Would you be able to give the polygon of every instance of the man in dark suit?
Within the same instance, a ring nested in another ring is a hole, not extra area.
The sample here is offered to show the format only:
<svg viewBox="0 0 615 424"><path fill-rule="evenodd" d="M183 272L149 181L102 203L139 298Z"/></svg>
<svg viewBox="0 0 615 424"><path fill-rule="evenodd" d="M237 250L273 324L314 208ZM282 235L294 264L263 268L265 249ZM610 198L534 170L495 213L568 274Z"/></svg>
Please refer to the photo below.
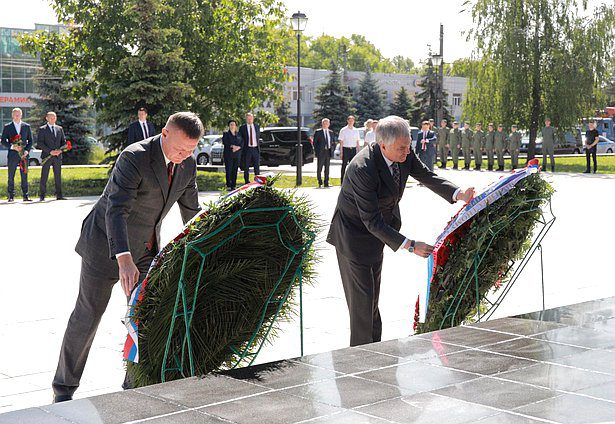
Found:
<svg viewBox="0 0 615 424"><path fill-rule="evenodd" d="M155 128L151 122L147 120L148 114L147 109L142 107L138 111L138 121L131 123L128 129L127 145L130 145L134 143L151 137L156 135Z"/></svg>
<svg viewBox="0 0 615 424"><path fill-rule="evenodd" d="M437 138L435 132L430 129L430 121L423 121L421 125L421 131L418 131L416 147L416 154L421 161L426 165L429 170L433 171L436 157L436 142Z"/></svg>
<svg viewBox="0 0 615 424"><path fill-rule="evenodd" d="M21 120L23 114L21 108L14 108L12 111L12 122L5 125L3 129L0 142L9 150L7 154L8 178L8 201L13 203L15 194L14 179L17 167L20 167L21 185L24 203L30 201L28 194L29 186L28 188L27 169L28 155L33 143L33 138L30 125ZM11 140L20 133L24 146L13 146ZM21 152L25 152L25 166L23 168L19 166L21 161L20 155Z"/></svg>
<svg viewBox="0 0 615 424"><path fill-rule="evenodd" d="M55 112L50 111L46 115L47 124L39 128L37 139L37 147L42 151L41 158L44 159L50 156L52 157L42 165L40 185L39 191L40 201L45 201L47 183L50 167L53 166L55 185L56 199L61 200L65 199L62 194L61 183L62 147L66 142L65 134L61 126L56 125L57 116Z"/></svg>
<svg viewBox="0 0 615 424"><path fill-rule="evenodd" d="M192 155L204 130L201 120L192 112L180 112L171 116L160 134L129 146L120 154L103 193L83 223L80 238L75 249L82 259L79 293L63 339L57 370L53 382L54 402L70 400L78 386L96 330L110 297L113 286L119 280L125 295L129 297L132 289L143 280L151 263L159 248L159 234L162 221L172 206L178 202L184 224L200 210L196 180L196 163ZM125 381L124 388L129 388L129 382Z"/></svg>
<svg viewBox="0 0 615 424"><path fill-rule="evenodd" d="M468 202L474 196L474 188L469 188L464 191L428 169L411 150L410 126L403 118L390 116L379 121L376 131L376 143L363 149L348 166L346 182L342 187L326 241L335 246L343 285L350 316L351 346L380 341L382 328L378 304L384 245L388 245L392 250L405 249L425 258L431 254L433 247L425 243L408 239L398 232L402 224L399 204L409 175L449 202L460 200Z"/></svg>
<svg viewBox="0 0 615 424"><path fill-rule="evenodd" d="M323 166L324 168L324 187L330 187L329 183L330 163L331 153L335 147L335 136L333 131L329 129L330 121L328 118L323 118L321 122L322 128L314 132L314 148L317 158L317 176L319 185L319 189L323 185L322 176L321 177Z"/></svg>
<svg viewBox="0 0 615 424"><path fill-rule="evenodd" d="M247 122L240 127L239 132L244 144L243 144L241 161L244 169L244 179L246 184L250 182L249 172L250 166L253 166L255 175L260 174L260 126L254 123L254 115L251 113L247 113L245 117Z"/></svg>

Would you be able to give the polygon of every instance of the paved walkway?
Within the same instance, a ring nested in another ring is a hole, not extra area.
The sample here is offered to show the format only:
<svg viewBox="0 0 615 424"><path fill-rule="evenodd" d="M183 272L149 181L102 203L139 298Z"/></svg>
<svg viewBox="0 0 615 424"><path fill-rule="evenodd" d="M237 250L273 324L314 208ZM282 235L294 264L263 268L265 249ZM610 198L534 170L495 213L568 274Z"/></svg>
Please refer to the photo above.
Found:
<svg viewBox="0 0 615 424"><path fill-rule="evenodd" d="M52 395L50 387L65 326L76 299L80 261L73 249L83 220L94 202L95 198L80 198L62 202L0 204L3 239L0 267L3 271L0 300L0 337L3 347L0 351L0 413L50 403ZM609 176L558 175L547 175L557 190L552 204L558 220L544 243L547 308L615 295L612 274L613 252L612 195L615 191L615 180ZM319 275L313 286L306 289L304 298L305 354L312 354L346 347L348 343L348 317L334 252L323 240L329 225L323 226L319 244L323 260L319 267ZM410 336L417 290L425 284L426 261L404 252L395 253L386 250L381 301L384 341ZM99 328L77 397L85 397L118 391L123 378L121 351L125 337L125 329L120 321L125 312L125 300L118 284ZM420 240L433 241L459 206L448 204L422 187L410 184L401 204L404 219L403 234ZM539 263L534 259L498 311L497 316L512 316L541 309ZM263 350L257 361L266 362L299 356L298 322L282 324L282 333L273 345ZM326 225L332 214L339 188L326 189L301 189L301 193L309 195ZM498 173L480 172L442 171L442 175L461 185L483 186L498 177ZM169 240L181 227L178 209L173 209L163 226L163 238ZM202 194L202 201L215 200L216 194Z"/></svg>

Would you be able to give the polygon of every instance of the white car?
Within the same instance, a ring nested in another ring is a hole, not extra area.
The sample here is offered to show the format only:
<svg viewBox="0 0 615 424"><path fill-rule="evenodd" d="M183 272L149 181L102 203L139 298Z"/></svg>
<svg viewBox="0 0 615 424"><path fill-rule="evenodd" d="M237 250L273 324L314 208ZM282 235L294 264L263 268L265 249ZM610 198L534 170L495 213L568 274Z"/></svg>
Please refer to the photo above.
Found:
<svg viewBox="0 0 615 424"><path fill-rule="evenodd" d="M615 142L603 136L599 136L599 141L597 145L597 153L614 153L615 151ZM585 145L585 135L583 135L583 141L584 145L583 149L584 151L586 150Z"/></svg>
<svg viewBox="0 0 615 424"><path fill-rule="evenodd" d="M41 157L42 151L36 148L32 148L29 153L29 166L35 166L40 165L42 160ZM7 166L8 149L4 145L0 145L0 166Z"/></svg>
<svg viewBox="0 0 615 424"><path fill-rule="evenodd" d="M222 135L206 135L199 140L199 144L193 153L193 155L198 165L208 165L211 161L211 152L212 146L216 143L221 143L222 139Z"/></svg>

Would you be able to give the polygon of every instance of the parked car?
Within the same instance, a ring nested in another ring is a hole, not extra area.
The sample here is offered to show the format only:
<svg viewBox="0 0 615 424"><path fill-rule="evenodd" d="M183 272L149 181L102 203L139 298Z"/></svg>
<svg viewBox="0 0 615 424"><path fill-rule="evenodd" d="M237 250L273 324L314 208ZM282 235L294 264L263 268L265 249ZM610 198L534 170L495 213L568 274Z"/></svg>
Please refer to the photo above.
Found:
<svg viewBox="0 0 615 424"><path fill-rule="evenodd" d="M597 153L614 153L615 151L615 142L603 136L599 136L599 141L597 145ZM583 139L585 143L585 135L583 135ZM585 145L582 150L585 151Z"/></svg>
<svg viewBox="0 0 615 424"><path fill-rule="evenodd" d="M40 165L42 160L41 157L42 151L36 148L32 148L29 153L29 166L35 166ZM0 166L7 166L8 151L9 149L3 145L0 144Z"/></svg>
<svg viewBox="0 0 615 424"><path fill-rule="evenodd" d="M212 147L216 142L221 144L222 136L220 135L206 135L201 138L197 147L194 151L193 154L198 165L207 165L210 163L212 154L211 153Z"/></svg>
<svg viewBox="0 0 615 424"><path fill-rule="evenodd" d="M297 127L269 127L261 129L260 138L260 165L265 166L296 165ZM303 127L301 130L301 137L303 149L303 163L310 163L314 161L314 156L313 141L309 134L309 128ZM211 149L211 158L212 164L219 165L223 164L223 144L214 144Z"/></svg>
<svg viewBox="0 0 615 424"><path fill-rule="evenodd" d="M581 130L578 128L571 132L566 132L563 138L556 135L556 138L554 148L554 154L580 154L583 150L583 144L581 134ZM529 134L525 133L522 137L520 151L520 153L525 153L527 154L529 142ZM542 138L539 134L536 139L536 144L535 155L542 155Z"/></svg>

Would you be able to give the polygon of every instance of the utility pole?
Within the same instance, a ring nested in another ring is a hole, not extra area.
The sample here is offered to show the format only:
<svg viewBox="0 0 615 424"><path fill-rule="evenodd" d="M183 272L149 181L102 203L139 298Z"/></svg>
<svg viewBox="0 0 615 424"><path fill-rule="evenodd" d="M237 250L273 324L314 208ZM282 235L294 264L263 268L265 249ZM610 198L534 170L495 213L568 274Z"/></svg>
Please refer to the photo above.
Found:
<svg viewBox="0 0 615 424"><path fill-rule="evenodd" d="M442 103L441 95L444 91L443 82L444 84L443 77L443 67L444 63L443 58L443 44L444 34L443 25L441 22L440 27L440 45L439 54L442 59L442 62L439 67L439 74L438 78L440 83L438 85L439 91L436 96L436 114L437 118L436 121L436 125L439 126L442 118L441 113L441 109Z"/></svg>

